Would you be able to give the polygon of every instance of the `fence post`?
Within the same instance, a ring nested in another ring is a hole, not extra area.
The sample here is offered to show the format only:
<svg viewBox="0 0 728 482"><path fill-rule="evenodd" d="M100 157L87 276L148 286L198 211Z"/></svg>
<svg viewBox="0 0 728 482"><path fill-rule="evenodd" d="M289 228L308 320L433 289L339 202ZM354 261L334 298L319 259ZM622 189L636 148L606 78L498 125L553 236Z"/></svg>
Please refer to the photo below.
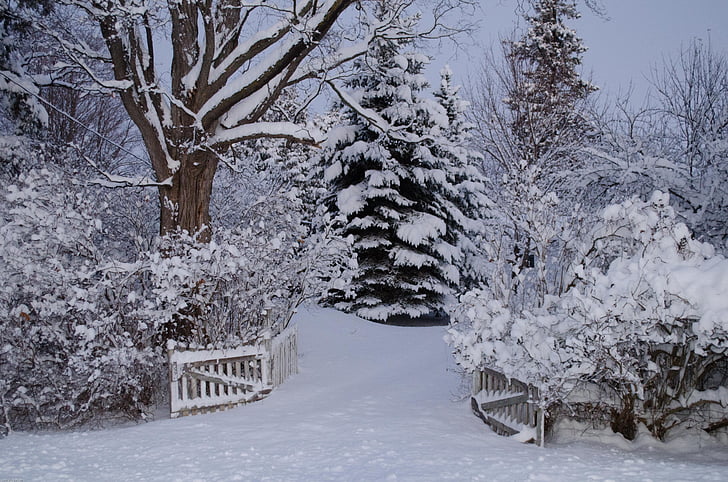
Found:
<svg viewBox="0 0 728 482"><path fill-rule="evenodd" d="M536 427L537 435L537 439L536 441L538 446L542 448L545 447L545 411L542 406L537 409L537 422Z"/></svg>
<svg viewBox="0 0 728 482"><path fill-rule="evenodd" d="M271 375L272 375L272 366L274 362L274 355L272 352L272 342L269 333L263 340L264 355L261 362L261 380L264 385L274 387L275 385Z"/></svg>
<svg viewBox="0 0 728 482"><path fill-rule="evenodd" d="M482 382L482 374L479 370L475 370L472 375L472 395L476 395L477 394L483 389Z"/></svg>
<svg viewBox="0 0 728 482"><path fill-rule="evenodd" d="M179 380L178 367L176 362L172 362L172 356L173 350L168 348L167 353L167 357L169 370L168 374L169 378L170 402L170 413L173 418L177 411L178 399L180 395L179 392Z"/></svg>

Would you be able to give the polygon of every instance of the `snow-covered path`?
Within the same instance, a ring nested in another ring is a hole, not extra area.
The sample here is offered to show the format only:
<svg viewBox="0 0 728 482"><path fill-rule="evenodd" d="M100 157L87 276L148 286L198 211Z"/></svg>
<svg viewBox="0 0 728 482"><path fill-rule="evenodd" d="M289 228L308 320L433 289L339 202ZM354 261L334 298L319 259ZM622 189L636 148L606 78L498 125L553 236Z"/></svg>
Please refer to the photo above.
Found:
<svg viewBox="0 0 728 482"><path fill-rule="evenodd" d="M149 423L131 427L85 432L36 435L16 434L0 441L0 479L47 480L444 480L728 480L728 451L722 446L710 445L678 454L659 444L641 444L627 450L608 444L584 441L558 444L542 449L493 434L470 413L466 401L453 402L454 394L461 392L459 376L453 371L442 328L407 328L378 325L330 310L303 310L298 316L301 373L289 380L266 400L226 412Z"/></svg>

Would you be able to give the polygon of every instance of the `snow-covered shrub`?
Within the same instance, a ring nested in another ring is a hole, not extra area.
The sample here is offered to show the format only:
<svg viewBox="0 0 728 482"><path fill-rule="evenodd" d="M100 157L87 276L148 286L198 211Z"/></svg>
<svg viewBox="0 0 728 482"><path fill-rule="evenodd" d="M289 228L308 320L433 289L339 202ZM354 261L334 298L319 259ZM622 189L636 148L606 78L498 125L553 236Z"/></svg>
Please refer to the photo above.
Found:
<svg viewBox="0 0 728 482"><path fill-rule="evenodd" d="M175 235L163 241L162 250L145 254L151 275L150 293L160 311L158 317L167 320L167 335L177 341L216 346L250 342L268 332L275 334L285 328L298 307L304 300L319 296L324 289L321 283L338 277L333 271L335 264L327 261L342 251L335 239L330 238L327 231L314 234L303 224L290 204L296 199L275 195L269 198L262 198L248 209L245 221L232 229L216 231L210 243L200 244L187 234Z"/></svg>
<svg viewBox="0 0 728 482"><path fill-rule="evenodd" d="M32 171L19 177L17 184L9 186L0 202L0 272L3 278L0 286L0 420L7 429L27 427L70 426L87 421L100 411L122 413L138 417L153 400L161 353L150 341L155 328L143 314L146 307L138 293L141 288L140 265L114 262L100 248L104 229L96 216L101 206L96 206L66 179L58 174L45 171Z"/></svg>
<svg viewBox="0 0 728 482"><path fill-rule="evenodd" d="M666 194L656 192L647 203L635 198L606 208L601 222L573 265L573 283L561 297L547 297L542 308L530 311L514 311L484 290L465 294L454 311L449 337L460 363L471 369L487 366L540 388L543 405L548 406L561 402L601 407L611 415L613 427L628 436L633 435L638 421L644 422L655 435L662 437L670 427L682 422L696 423L706 429L719 418L719 422L726 417L725 407L728 401L719 388L728 381L723 371L728 340L728 260L715 254L711 246L694 240L685 225L677 221ZM707 405L719 409L717 415L706 410Z"/></svg>
<svg viewBox="0 0 728 482"><path fill-rule="evenodd" d="M706 413L705 406L728 403L707 390L716 389L728 380L720 371L726 360L725 352L728 347L728 301L724 298L728 285L728 261L715 253L711 245L696 241L685 224L677 222L667 194L655 192L648 202L633 199L604 210L604 225L593 234L594 244L574 270L577 281L574 288L562 301L564 311L585 324L578 340L597 354L598 370L591 379L612 389L622 401L623 417L630 411L656 435L662 437L670 427L684 421L708 427L714 414Z"/></svg>
<svg viewBox="0 0 728 482"><path fill-rule="evenodd" d="M498 300L497 301L488 290L478 289L465 293L451 311L452 323L447 337L454 350L456 362L467 369L474 370L485 367L499 370L507 376L539 387L542 406L548 407L564 398L581 378L584 368L575 357L569 342L575 330L573 321L555 314L549 314L548 310L515 312Z"/></svg>
<svg viewBox="0 0 728 482"><path fill-rule="evenodd" d="M259 336L284 329L300 302L323 291L322 280L338 278L329 259L343 251L325 230L312 235L290 203L298 202L294 192L261 199L251 207L237 228L219 230L209 244L196 243L192 237L182 234L162 239L158 246L124 257L97 217L104 209L87 190L54 171L33 171L19 176L17 183L8 187L0 201L0 272L3 278L0 287L0 426L7 430L21 428L67 427L119 413L140 418L155 400L164 370L164 342L170 338L181 342L219 346L252 342Z"/></svg>
<svg viewBox="0 0 728 482"><path fill-rule="evenodd" d="M37 153L34 145L32 139L21 136L9 136L0 134L0 179L6 180L15 178L22 172L30 168L30 159L36 158Z"/></svg>

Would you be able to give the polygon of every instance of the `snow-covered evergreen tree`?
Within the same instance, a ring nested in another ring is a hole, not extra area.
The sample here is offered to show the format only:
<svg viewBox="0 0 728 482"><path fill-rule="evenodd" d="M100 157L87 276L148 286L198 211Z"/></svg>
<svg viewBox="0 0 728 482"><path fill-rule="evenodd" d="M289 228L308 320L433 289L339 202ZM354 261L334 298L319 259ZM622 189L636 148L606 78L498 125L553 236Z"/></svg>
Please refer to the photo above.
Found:
<svg viewBox="0 0 728 482"><path fill-rule="evenodd" d="M341 93L343 99L353 98L361 108L344 107L344 125L332 133L329 143L333 153L327 173L336 197L331 202L331 209L342 216L342 236L352 236L358 260L358 270L353 280L348 298L339 302L337 306L371 320L386 320L396 315L415 317L440 310L461 279L457 265L462 255L459 244L465 218L456 200L460 195L452 159L440 147L448 142L444 134L448 127L448 113L436 102L423 96L428 84L422 72L429 58L421 54L404 50L406 44L401 41L378 39L371 44L368 54L355 64L355 72L346 86L354 93ZM405 21L401 27L410 28L414 21Z"/></svg>
<svg viewBox="0 0 728 482"><path fill-rule="evenodd" d="M28 32L30 25L26 18L40 18L53 9L54 3L47 0L33 1L21 0L16 2L0 1L0 182L4 185L32 167L30 161L41 153L34 139L48 122L48 114L40 102L35 98L40 90L27 70L27 59L29 40Z"/></svg>
<svg viewBox="0 0 728 482"><path fill-rule="evenodd" d="M583 53L587 50L573 29L565 25L565 20L580 18L574 0L533 0L531 4L534 12L524 17L530 26L524 37L511 45L509 54L512 65L518 67L518 81L514 82L506 102L514 115L511 127L520 144L522 157L530 164L537 164L551 150L572 141L586 132L586 124L575 108L576 104L597 89L590 83L582 79L578 71Z"/></svg>
<svg viewBox="0 0 728 482"><path fill-rule="evenodd" d="M570 259L571 241L579 236L579 230L583 225L581 203L585 191L579 188L583 175L584 153L590 128L584 108L586 98L595 88L579 76L578 67L585 48L573 30L564 23L579 16L572 0L530 0L531 9L525 17L529 27L519 40L504 43L503 62L493 61L483 69L481 83L472 90L476 111L472 117L477 126L477 140L484 154L484 164L489 176L488 192L494 204L493 217L486 245L491 262L489 286L495 298L514 309L542 306L546 295L559 293L563 287L564 261Z"/></svg>
<svg viewBox="0 0 728 482"><path fill-rule="evenodd" d="M32 77L26 70L30 45L32 45L29 34L31 23L29 19L41 18L54 9L54 2L47 0L21 0L12 2L4 1L0 2L0 110L7 118L0 121L0 130L14 130L13 134L34 134L47 123L47 112L35 97L40 90Z"/></svg>
<svg viewBox="0 0 728 482"><path fill-rule="evenodd" d="M465 119L464 115L469 106L469 102L463 99L460 94L460 86L453 85L453 72L448 64L440 72L440 85L438 90L434 94L440 105L445 109L448 119L448 126L445 132L446 138L452 142L463 147L470 137L470 131L473 129L474 125ZM467 151L468 158L481 156L473 151Z"/></svg>
<svg viewBox="0 0 728 482"><path fill-rule="evenodd" d="M445 66L440 73L441 78L440 87L434 94L439 104L444 108L448 118L448 125L443 134L447 141L436 146L440 155L449 159L451 163L450 169L454 180L454 187L459 193L453 200L465 217L465 223L459 237L460 246L463 256L459 265L462 289L473 287L485 282L486 273L481 259L484 254L480 248L481 242L473 243L482 237L484 226L481 220L489 215L491 204L485 193L486 189L484 176L482 172L482 155L470 147L474 125L465 119L465 114L470 104L460 96L460 86L453 85L453 73L449 66Z"/></svg>

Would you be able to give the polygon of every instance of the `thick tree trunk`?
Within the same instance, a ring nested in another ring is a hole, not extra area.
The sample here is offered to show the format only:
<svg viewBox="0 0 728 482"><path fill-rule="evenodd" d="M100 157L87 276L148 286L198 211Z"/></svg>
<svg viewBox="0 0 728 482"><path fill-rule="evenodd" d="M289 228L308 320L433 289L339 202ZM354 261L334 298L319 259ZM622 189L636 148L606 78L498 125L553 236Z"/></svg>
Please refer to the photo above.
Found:
<svg viewBox="0 0 728 482"><path fill-rule="evenodd" d="M207 243L211 240L212 230L210 223L210 206L213 182L217 166L218 160L214 153L205 151L195 151L191 153L180 153L178 149L176 153L181 165L172 176L172 186L159 186L160 210L160 232L162 236L182 230L194 236L198 242ZM196 291L205 280L189 279L186 288L179 295L187 300L186 306L174 315L171 323L165 325L159 335L159 340L162 346L170 339L185 342L204 340L204 334L200 332L207 310L205 304L196 300Z"/></svg>
<svg viewBox="0 0 728 482"><path fill-rule="evenodd" d="M172 175L172 186L159 186L160 212L160 234L164 235L179 230L187 231L190 235L195 235L198 241L205 243L210 241L212 232L210 224L210 205L213 183L218 161L213 153L199 151L183 156L179 169Z"/></svg>

